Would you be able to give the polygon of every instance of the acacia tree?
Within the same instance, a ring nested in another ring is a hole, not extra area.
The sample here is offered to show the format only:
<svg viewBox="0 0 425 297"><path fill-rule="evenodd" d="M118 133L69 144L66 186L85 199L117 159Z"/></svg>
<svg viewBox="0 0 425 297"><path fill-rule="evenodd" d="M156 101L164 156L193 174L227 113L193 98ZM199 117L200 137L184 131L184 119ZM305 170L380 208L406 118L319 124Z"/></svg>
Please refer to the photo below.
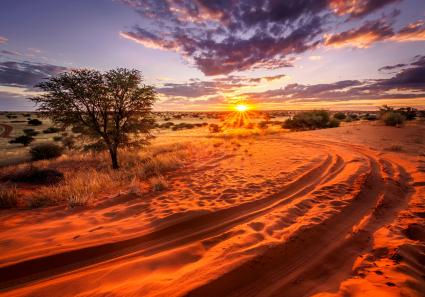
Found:
<svg viewBox="0 0 425 297"><path fill-rule="evenodd" d="M156 99L156 95L153 86L143 84L143 79L140 71L121 68L119 68L102 73L96 70L78 69L59 74L35 86L45 92L38 96L29 98L38 105L38 109L43 115L52 119L52 121L65 127L69 126L78 127L79 131L103 143L109 151L113 169L119 168L118 155L118 148L125 146L138 146L147 144L152 136L150 131L154 123L152 115L152 105Z"/></svg>

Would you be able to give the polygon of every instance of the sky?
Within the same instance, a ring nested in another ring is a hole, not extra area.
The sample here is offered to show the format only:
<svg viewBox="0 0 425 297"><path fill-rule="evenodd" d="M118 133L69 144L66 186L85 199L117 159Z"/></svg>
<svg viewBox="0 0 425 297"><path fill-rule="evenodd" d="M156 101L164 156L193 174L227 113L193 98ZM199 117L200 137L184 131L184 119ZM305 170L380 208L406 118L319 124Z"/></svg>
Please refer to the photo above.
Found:
<svg viewBox="0 0 425 297"><path fill-rule="evenodd" d="M142 72L146 83L154 85L159 96L154 110L223 110L237 102L246 102L260 109L298 110L319 108L337 110L374 110L381 105L425 107L425 0L171 0L0 0L0 110L21 111L37 108L28 98L40 91L34 85L52 76L77 68L88 68L103 71L118 67L135 68Z"/></svg>

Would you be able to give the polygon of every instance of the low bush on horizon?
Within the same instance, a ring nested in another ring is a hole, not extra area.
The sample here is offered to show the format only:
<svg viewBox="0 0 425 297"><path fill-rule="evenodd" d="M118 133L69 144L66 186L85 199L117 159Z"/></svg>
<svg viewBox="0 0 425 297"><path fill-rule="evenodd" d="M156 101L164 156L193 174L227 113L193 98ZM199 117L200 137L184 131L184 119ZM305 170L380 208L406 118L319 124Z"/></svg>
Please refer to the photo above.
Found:
<svg viewBox="0 0 425 297"><path fill-rule="evenodd" d="M291 119L287 119L283 124L283 128L297 131L308 130L320 129L338 127L340 123L335 119L331 119L329 112L325 110L314 110L312 111L307 111L301 112L297 114Z"/></svg>

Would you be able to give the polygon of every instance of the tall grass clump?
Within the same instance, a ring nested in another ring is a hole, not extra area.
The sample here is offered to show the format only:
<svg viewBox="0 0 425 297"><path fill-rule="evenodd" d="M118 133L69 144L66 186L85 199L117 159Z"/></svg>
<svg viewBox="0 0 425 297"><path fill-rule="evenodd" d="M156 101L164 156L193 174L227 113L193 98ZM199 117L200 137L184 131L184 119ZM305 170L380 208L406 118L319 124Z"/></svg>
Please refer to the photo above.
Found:
<svg viewBox="0 0 425 297"><path fill-rule="evenodd" d="M0 189L0 208L4 209L7 208L12 208L17 207L18 203L18 195L17 191L15 187L7 189Z"/></svg>

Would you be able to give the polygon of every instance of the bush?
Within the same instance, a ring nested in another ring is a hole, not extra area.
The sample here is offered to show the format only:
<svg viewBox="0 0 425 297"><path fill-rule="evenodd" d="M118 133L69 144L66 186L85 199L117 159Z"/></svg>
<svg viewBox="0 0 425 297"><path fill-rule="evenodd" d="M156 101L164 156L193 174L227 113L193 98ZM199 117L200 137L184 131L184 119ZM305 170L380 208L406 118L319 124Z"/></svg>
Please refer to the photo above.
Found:
<svg viewBox="0 0 425 297"><path fill-rule="evenodd" d="M53 139L55 141L62 141L63 137L61 136L54 136Z"/></svg>
<svg viewBox="0 0 425 297"><path fill-rule="evenodd" d="M160 125L159 124L159 128L167 129L175 125L173 124L175 123L168 121L164 123Z"/></svg>
<svg viewBox="0 0 425 297"><path fill-rule="evenodd" d="M62 155L63 151L62 147L52 143L44 143L35 146L31 148L29 152L30 152L31 155L33 160L38 160L53 159L58 157Z"/></svg>
<svg viewBox="0 0 425 297"><path fill-rule="evenodd" d="M48 128L44 130L43 129L43 133L48 134L52 133L56 133L62 130L56 127L50 127Z"/></svg>
<svg viewBox="0 0 425 297"><path fill-rule="evenodd" d="M3 181L9 181L18 183L41 184L51 184L49 185L55 184L63 180L64 176L61 172L56 170L45 168L43 169L31 166L12 173L6 176L1 179Z"/></svg>
<svg viewBox="0 0 425 297"><path fill-rule="evenodd" d="M405 120L405 118L401 113L394 111L389 111L382 114L381 119L387 126L399 126L403 124Z"/></svg>
<svg viewBox="0 0 425 297"><path fill-rule="evenodd" d="M21 135L9 141L9 143L14 144L23 144L24 146L28 146L29 144L35 140L33 137L26 135Z"/></svg>
<svg viewBox="0 0 425 297"><path fill-rule="evenodd" d="M333 116L335 119L342 120L346 119L346 117L345 113L341 112L336 112Z"/></svg>
<svg viewBox="0 0 425 297"><path fill-rule="evenodd" d="M322 110L316 110L312 111L301 112L297 114L291 119L286 120L283 125L283 128L294 130L309 130L326 128L337 127L339 126L339 121L333 120L331 122L330 116L328 111Z"/></svg>
<svg viewBox="0 0 425 297"><path fill-rule="evenodd" d="M217 133L221 131L221 129L219 125L215 124L210 124L209 127L209 131L212 133Z"/></svg>
<svg viewBox="0 0 425 297"><path fill-rule="evenodd" d="M195 127L195 125L190 123L180 123L178 124L173 126L172 129L174 131L186 129L191 129Z"/></svg>
<svg viewBox="0 0 425 297"><path fill-rule="evenodd" d="M36 126L42 125L42 121L41 121L37 119L30 119L32 120L28 120L27 124L28 122L29 125Z"/></svg>
<svg viewBox="0 0 425 297"><path fill-rule="evenodd" d="M0 208L4 209L7 208L13 208L17 206L18 202L18 197L16 188L11 188L13 189L1 189L0 192Z"/></svg>
<svg viewBox="0 0 425 297"><path fill-rule="evenodd" d="M258 126L259 129L267 129L268 127L268 122L266 121L262 121L260 122L259 122L257 126Z"/></svg>
<svg viewBox="0 0 425 297"><path fill-rule="evenodd" d="M68 149L73 149L75 146L75 142L74 138L70 136L65 136L65 134L61 140L62 143L64 147L66 147Z"/></svg>
<svg viewBox="0 0 425 297"><path fill-rule="evenodd" d="M24 134L31 137L35 136L39 134L39 132L34 130L35 129L29 128L25 129L23 129Z"/></svg>
<svg viewBox="0 0 425 297"><path fill-rule="evenodd" d="M374 121L377 120L377 115L375 114L371 114L367 113L363 118L366 120L370 121Z"/></svg>

